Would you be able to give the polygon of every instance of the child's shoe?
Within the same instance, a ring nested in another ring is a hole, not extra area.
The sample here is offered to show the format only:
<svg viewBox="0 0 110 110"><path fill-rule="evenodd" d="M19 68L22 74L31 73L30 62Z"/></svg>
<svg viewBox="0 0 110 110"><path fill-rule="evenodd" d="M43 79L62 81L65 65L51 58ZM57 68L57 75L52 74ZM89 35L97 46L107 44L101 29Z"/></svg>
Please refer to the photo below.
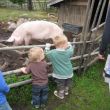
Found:
<svg viewBox="0 0 110 110"><path fill-rule="evenodd" d="M54 91L54 95L59 98L62 99L64 99L64 94L62 93L58 93L58 91Z"/></svg>
<svg viewBox="0 0 110 110"><path fill-rule="evenodd" d="M34 107L38 109L40 106L38 105L34 105Z"/></svg>
<svg viewBox="0 0 110 110"><path fill-rule="evenodd" d="M41 104L41 107L44 108L47 106L45 104Z"/></svg>
<svg viewBox="0 0 110 110"><path fill-rule="evenodd" d="M66 95L70 94L67 92L69 91L69 87L65 87L64 94Z"/></svg>
<svg viewBox="0 0 110 110"><path fill-rule="evenodd" d="M39 108L41 106L39 105L34 105L32 100L31 103L34 107L35 108Z"/></svg>

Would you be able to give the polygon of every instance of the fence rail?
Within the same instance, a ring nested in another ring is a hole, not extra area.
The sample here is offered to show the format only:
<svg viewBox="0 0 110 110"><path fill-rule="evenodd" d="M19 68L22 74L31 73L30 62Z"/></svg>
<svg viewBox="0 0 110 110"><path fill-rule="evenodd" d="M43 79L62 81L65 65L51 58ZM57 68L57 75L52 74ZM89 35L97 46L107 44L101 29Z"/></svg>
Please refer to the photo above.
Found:
<svg viewBox="0 0 110 110"><path fill-rule="evenodd" d="M24 85L29 84L32 82L32 79L29 79L22 81L10 84L9 85L10 88L13 88ZM96 58L93 59L95 60L93 60L88 64L87 65L88 68L90 66L98 60L97 56ZM79 65L78 67L74 67L74 71L75 70L79 69ZM52 75L50 74L47 76L50 77ZM81 66L81 68L84 68L84 66Z"/></svg>

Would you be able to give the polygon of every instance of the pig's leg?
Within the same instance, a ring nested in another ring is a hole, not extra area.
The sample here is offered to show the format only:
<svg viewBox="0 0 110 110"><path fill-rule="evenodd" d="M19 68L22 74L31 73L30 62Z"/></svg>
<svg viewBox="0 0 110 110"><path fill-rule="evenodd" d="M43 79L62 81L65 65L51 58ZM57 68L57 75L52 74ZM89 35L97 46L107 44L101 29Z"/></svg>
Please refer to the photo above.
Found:
<svg viewBox="0 0 110 110"><path fill-rule="evenodd" d="M31 42L31 38L32 40L31 36L26 36L24 39L24 41L25 45L29 45Z"/></svg>
<svg viewBox="0 0 110 110"><path fill-rule="evenodd" d="M32 33L27 31L25 36L24 37L24 41L25 45L29 45L30 44L32 39L33 39Z"/></svg>
<svg viewBox="0 0 110 110"><path fill-rule="evenodd" d="M17 41L19 40L15 41L17 40L15 40L13 44L14 46L23 45L24 41L22 40Z"/></svg>

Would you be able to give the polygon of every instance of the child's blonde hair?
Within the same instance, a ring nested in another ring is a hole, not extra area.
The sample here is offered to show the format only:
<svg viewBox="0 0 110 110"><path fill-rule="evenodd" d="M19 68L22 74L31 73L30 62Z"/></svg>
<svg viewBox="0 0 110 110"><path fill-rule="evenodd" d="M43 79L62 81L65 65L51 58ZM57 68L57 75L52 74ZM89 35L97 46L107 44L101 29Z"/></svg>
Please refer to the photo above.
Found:
<svg viewBox="0 0 110 110"><path fill-rule="evenodd" d="M55 36L57 37L53 38L53 42L55 45L56 46L64 45L64 44L68 42L68 40L66 36Z"/></svg>
<svg viewBox="0 0 110 110"><path fill-rule="evenodd" d="M43 49L40 47L34 47L30 49L28 54L29 62L39 62L37 61L42 60L41 57L43 53L44 55Z"/></svg>

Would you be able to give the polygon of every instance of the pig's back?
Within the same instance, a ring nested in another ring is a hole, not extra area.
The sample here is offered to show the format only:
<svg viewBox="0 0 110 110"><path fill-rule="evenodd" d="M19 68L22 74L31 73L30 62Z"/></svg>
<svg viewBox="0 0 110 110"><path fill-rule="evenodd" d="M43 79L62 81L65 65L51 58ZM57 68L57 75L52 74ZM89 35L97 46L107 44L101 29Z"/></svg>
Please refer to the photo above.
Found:
<svg viewBox="0 0 110 110"><path fill-rule="evenodd" d="M58 35L62 35L63 34L63 30L57 25L51 22L45 21L28 21L30 22L26 22L17 27L14 32L13 32L11 36L15 36L13 37L18 40L18 39L22 39L28 35L26 34L30 34L33 40L34 39L45 39L52 38Z"/></svg>
<svg viewBox="0 0 110 110"><path fill-rule="evenodd" d="M63 34L63 30L58 26L55 24L51 22L45 21L32 21L28 23L25 23L25 26L28 32L31 33L32 33L33 38L37 39L35 38L37 37L39 39L46 39L51 38L55 36L61 34L59 35Z"/></svg>

